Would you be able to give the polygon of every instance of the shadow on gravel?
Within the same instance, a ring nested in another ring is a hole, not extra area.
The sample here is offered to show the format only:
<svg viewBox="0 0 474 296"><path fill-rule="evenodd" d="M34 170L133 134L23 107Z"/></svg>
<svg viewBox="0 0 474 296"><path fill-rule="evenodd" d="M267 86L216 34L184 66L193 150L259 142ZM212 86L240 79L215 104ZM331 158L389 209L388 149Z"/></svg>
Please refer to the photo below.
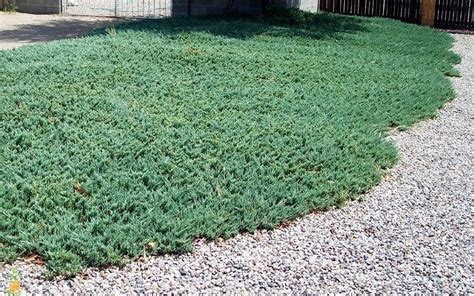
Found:
<svg viewBox="0 0 474 296"><path fill-rule="evenodd" d="M73 19L58 17L58 20L50 20L43 22L39 22L28 24L19 24L19 25L0 30L0 43L29 43L46 42L65 38L69 38L83 35L88 33L95 29L109 25L115 20L106 18L102 19L89 20L81 19Z"/></svg>

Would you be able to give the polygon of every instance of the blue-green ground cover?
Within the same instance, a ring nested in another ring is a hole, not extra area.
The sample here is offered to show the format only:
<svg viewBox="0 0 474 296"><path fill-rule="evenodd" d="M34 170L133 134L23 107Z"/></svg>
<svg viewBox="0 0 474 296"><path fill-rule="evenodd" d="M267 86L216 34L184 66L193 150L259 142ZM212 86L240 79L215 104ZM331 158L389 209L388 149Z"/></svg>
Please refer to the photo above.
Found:
<svg viewBox="0 0 474 296"><path fill-rule="evenodd" d="M437 109L454 96L445 74L453 73L452 65L459 60L450 50L452 39L447 34L397 21L318 14L295 13L271 19L173 19L125 24L81 39L61 41L0 52L0 260L7 261L32 253L45 257L50 274L72 274L87 266L120 264L143 253L145 247L152 253L190 250L195 237L229 237L239 232L274 227L284 221L312 211L338 205L366 191L379 181L384 170L396 162L396 148L383 138L390 128L408 126L421 119L434 116Z"/></svg>

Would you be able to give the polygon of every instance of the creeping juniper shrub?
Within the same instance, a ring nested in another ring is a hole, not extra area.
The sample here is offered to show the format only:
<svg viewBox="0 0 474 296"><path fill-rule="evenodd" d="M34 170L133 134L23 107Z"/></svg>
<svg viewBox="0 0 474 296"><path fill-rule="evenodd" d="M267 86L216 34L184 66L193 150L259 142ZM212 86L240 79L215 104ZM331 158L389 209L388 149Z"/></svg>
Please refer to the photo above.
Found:
<svg viewBox="0 0 474 296"><path fill-rule="evenodd" d="M234 236L237 232L276 227L281 222L315 210L336 206L368 190L380 180L382 172L396 162L396 149L383 138L387 130L397 126L405 127L430 116L454 94L445 73L454 73L451 65L460 59L450 51L452 40L447 34L387 19L349 17L326 14L303 14L264 19L172 19L138 22L105 29L85 38L66 40L0 52L0 260L9 261L34 252L45 258L49 275L75 273L84 267L118 264L142 254L146 245L148 253L188 251L195 237L217 238Z"/></svg>

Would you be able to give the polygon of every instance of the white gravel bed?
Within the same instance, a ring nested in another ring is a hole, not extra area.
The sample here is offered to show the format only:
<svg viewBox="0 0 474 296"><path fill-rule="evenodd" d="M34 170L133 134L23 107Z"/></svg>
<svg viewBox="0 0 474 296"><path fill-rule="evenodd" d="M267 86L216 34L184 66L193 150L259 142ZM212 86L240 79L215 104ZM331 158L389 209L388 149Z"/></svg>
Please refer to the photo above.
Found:
<svg viewBox="0 0 474 296"><path fill-rule="evenodd" d="M395 134L390 137L400 150L400 161L388 174L382 183L365 196L362 202L347 203L342 209L308 215L284 227L271 231L262 231L253 235L243 234L226 241L197 242L194 252L182 255L157 256L129 264L123 268L89 269L76 278L45 282L41 277L42 267L19 261L13 264L23 272L22 285L27 292L66 294L71 292L112 294L154 292L216 293L227 292L299 293L340 292L383 292L400 293L413 292L474 293L473 271L472 223L474 136L474 35L456 35L455 50L462 55L463 61L459 68L463 77L451 79L459 97L442 109L436 119L423 122L405 132ZM7 284L6 275L12 265L4 265L0 270L0 292Z"/></svg>

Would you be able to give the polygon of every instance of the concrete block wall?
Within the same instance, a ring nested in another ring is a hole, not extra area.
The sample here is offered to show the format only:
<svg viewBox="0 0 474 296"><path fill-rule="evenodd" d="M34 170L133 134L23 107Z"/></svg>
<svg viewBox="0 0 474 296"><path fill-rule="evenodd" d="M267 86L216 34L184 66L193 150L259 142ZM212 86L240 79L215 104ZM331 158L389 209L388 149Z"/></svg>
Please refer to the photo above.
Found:
<svg viewBox="0 0 474 296"><path fill-rule="evenodd" d="M183 16L187 16L189 10L189 14L193 16L216 15L222 15L225 11L229 0L172 0L173 4L172 15ZM242 14L257 14L262 11L262 0L235 0L232 7L234 12Z"/></svg>
<svg viewBox="0 0 474 296"><path fill-rule="evenodd" d="M16 0L15 3L18 12L30 13L37 14L57 14L61 12L61 5L60 0ZM0 1L0 9L1 7L1 3L7 3L7 0L3 1L5 2Z"/></svg>
<svg viewBox="0 0 474 296"><path fill-rule="evenodd" d="M172 15L179 16L187 16L189 14L193 16L214 15L221 15L224 13L227 6L228 0L172 0L173 4ZM263 0L235 0L232 7L234 12L242 14L257 14L262 12L263 4ZM319 0L274 0L273 3L278 6L286 8L292 8L292 7L314 12L318 11Z"/></svg>

